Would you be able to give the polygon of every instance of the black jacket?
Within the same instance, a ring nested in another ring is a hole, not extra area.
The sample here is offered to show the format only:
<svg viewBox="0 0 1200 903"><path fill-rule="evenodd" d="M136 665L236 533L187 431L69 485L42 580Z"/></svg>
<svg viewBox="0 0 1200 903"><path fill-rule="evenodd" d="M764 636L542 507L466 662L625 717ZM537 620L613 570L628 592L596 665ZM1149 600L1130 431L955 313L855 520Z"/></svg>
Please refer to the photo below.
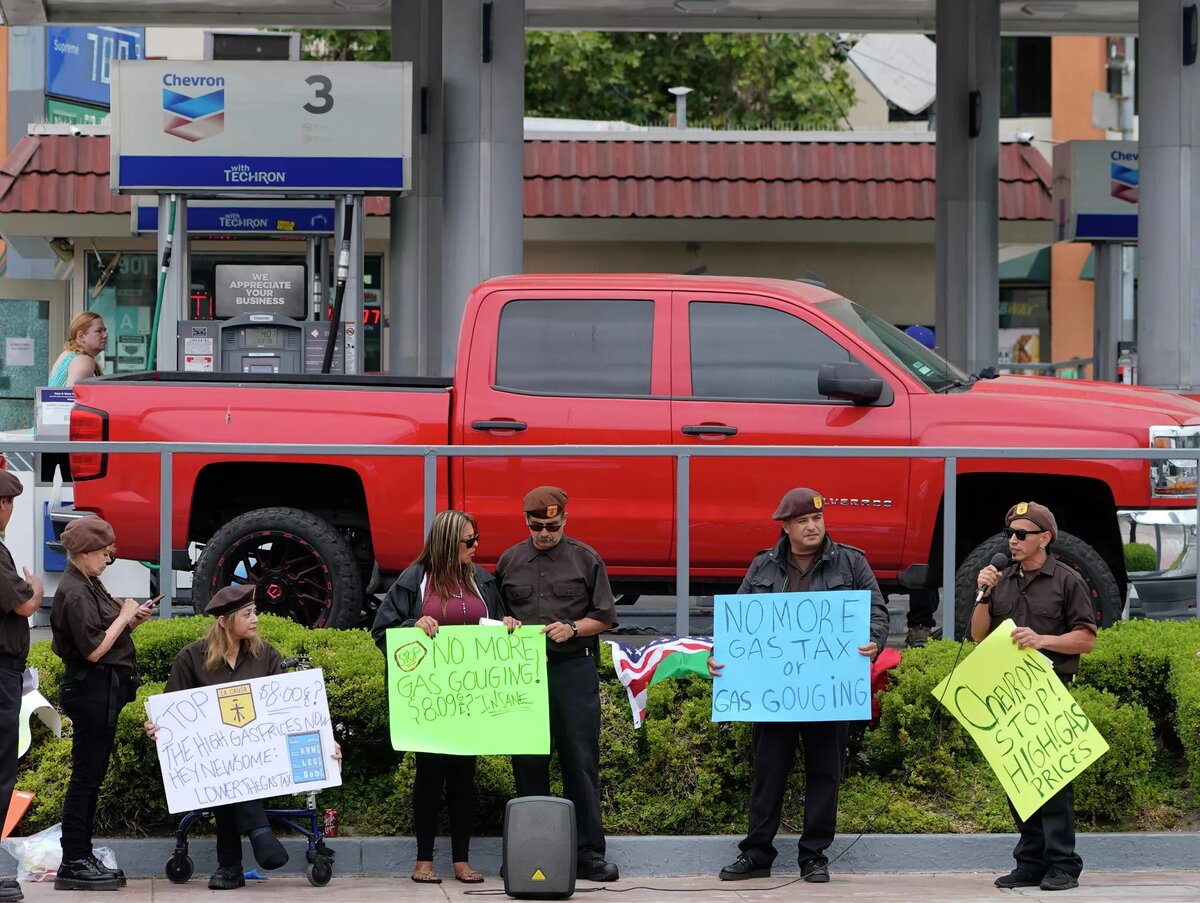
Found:
<svg viewBox="0 0 1200 903"><path fill-rule="evenodd" d="M890 632L890 615L885 601L863 551L855 547L836 543L826 534L812 572L810 590L814 592L832 590L869 590L871 594L870 637L882 651ZM786 593L787 578L786 563L790 550L788 538L784 535L774 547L758 553L752 562L738 590L738 594L755 593Z"/></svg>
<svg viewBox="0 0 1200 903"><path fill-rule="evenodd" d="M393 627L412 627L421 616L423 607L421 595L421 586L425 573L422 565L413 565L400 574L378 609L371 630L376 645L386 654L386 630ZM488 617L499 620L506 615L507 611L501 598L494 576L483 568L476 566L474 576L475 583L488 612Z"/></svg>

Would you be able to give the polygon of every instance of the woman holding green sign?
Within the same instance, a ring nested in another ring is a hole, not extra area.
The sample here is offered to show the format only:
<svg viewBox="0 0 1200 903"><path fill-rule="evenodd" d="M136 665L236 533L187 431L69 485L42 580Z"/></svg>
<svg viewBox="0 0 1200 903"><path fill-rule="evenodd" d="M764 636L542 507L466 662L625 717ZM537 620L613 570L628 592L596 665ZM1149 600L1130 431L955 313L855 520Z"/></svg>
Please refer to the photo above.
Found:
<svg viewBox="0 0 1200 903"><path fill-rule="evenodd" d="M507 615L492 574L473 563L480 538L476 522L469 514L451 509L435 515L418 559L400 575L379 608L371 631L377 645L386 655L386 630L395 627L417 627L433 638L441 626L479 624L482 619L501 620L511 633L522 623ZM484 876L470 866L468 851L475 804L474 778L477 757L417 752L413 798L414 826L418 849L412 880L419 883L441 883L433 867L433 849L444 786L450 818L452 857L456 879L465 883L481 883Z"/></svg>

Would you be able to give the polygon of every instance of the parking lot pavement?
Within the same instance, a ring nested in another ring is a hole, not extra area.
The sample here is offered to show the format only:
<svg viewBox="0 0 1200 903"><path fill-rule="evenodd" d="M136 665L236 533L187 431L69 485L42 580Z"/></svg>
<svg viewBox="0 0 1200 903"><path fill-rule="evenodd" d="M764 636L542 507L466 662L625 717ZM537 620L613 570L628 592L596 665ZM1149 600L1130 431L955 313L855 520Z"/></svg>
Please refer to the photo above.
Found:
<svg viewBox="0 0 1200 903"><path fill-rule="evenodd" d="M1129 901L1151 903L1200 899L1200 871L1085 872L1079 889L1048 894L1035 887L1001 892L992 886L993 873L906 874L863 873L834 876L829 884L806 884L793 877L753 880L735 883L721 882L710 876L627 880L608 885L580 882L575 897L588 894L590 899L648 903L658 901L775 903L799 898L828 901L877 900L893 903L921 903L994 901L1007 898L1034 901ZM445 879L441 885L416 886L407 877L335 878L326 888L313 888L301 877L286 877L264 881L251 881L229 899L236 901L301 900L308 898L359 903L396 903L478 899L482 896L506 899L499 879L472 886ZM106 900L173 901L213 900L206 881L198 878L184 885L175 885L160 879L130 880L128 886ZM35 903L64 899L50 885L24 883L25 900Z"/></svg>

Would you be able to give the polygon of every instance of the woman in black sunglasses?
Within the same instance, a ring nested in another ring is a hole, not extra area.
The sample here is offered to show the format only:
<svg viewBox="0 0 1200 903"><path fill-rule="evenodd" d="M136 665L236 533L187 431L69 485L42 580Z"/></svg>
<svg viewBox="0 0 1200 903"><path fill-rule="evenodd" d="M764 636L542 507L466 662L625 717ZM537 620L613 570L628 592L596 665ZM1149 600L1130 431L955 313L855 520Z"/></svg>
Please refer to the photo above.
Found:
<svg viewBox="0 0 1200 903"><path fill-rule="evenodd" d="M377 645L386 654L386 630L393 627L417 627L433 638L440 626L478 624L482 618L501 620L510 632L522 624L507 614L493 575L472 563L480 540L476 521L468 514L455 510L440 511L432 522L420 555L398 578L378 610L371 631ZM469 864L468 850L475 803L474 781L476 757L417 752L413 799L415 832L418 848L412 880L419 883L440 883L441 879L433 869L433 849L444 786L450 816L452 857L456 879L465 883L481 883L484 877Z"/></svg>

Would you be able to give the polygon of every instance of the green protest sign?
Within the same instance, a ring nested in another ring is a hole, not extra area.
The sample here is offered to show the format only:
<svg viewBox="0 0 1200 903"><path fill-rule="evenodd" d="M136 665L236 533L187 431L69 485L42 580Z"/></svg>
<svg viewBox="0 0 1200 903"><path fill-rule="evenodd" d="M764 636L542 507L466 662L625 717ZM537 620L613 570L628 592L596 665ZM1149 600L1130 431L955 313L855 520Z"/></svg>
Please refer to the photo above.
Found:
<svg viewBox="0 0 1200 903"><path fill-rule="evenodd" d="M387 672L390 731L393 748L399 750L459 754L550 754L545 635L536 627L522 627L511 634L502 626L453 626L439 628L435 639L416 628L395 628L387 631Z"/></svg>

